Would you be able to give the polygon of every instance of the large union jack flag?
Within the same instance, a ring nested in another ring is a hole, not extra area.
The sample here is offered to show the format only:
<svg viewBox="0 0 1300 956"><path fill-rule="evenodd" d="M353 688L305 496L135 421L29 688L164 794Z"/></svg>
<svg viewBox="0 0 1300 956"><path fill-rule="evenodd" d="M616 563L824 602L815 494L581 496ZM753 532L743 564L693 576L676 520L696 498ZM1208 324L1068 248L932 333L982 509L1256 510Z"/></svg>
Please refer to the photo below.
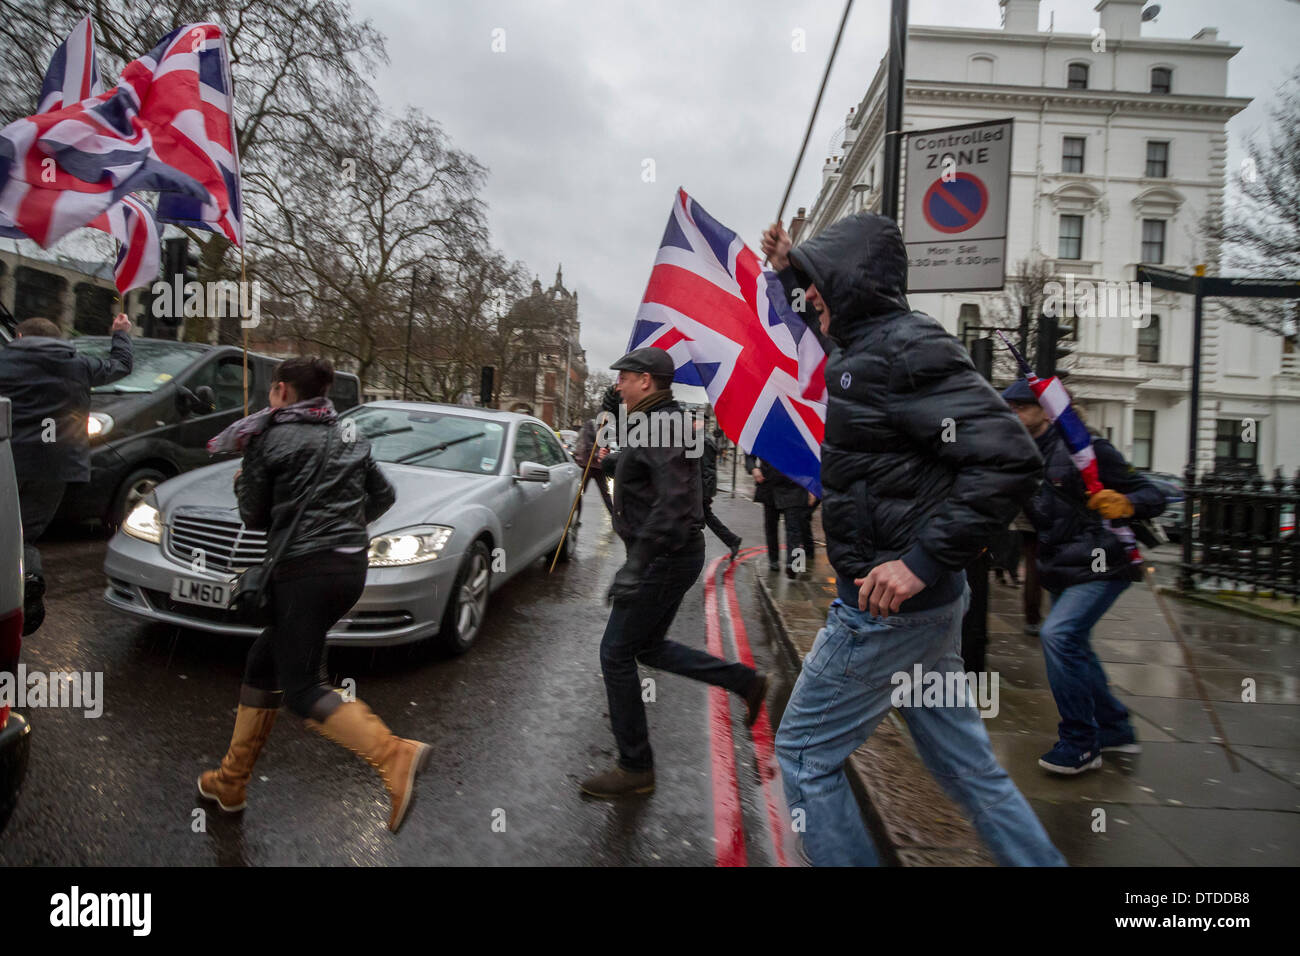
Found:
<svg viewBox="0 0 1300 956"><path fill-rule="evenodd" d="M629 343L629 350L654 346L668 351L676 363L676 382L704 387L723 431L744 450L763 459L820 497L820 445L824 435L826 392L824 377L825 351L804 321L792 311L776 274L762 268L758 258L737 235L713 218L679 187Z"/></svg>
<svg viewBox="0 0 1300 956"><path fill-rule="evenodd" d="M116 88L70 104L65 97L61 108L16 121L0 131L0 226L10 227L46 247L107 212L112 205L134 191L159 191L158 220L220 230L235 244L243 243L238 154L233 125L233 97L223 31L214 23L183 26L165 37L151 52L127 65Z"/></svg>

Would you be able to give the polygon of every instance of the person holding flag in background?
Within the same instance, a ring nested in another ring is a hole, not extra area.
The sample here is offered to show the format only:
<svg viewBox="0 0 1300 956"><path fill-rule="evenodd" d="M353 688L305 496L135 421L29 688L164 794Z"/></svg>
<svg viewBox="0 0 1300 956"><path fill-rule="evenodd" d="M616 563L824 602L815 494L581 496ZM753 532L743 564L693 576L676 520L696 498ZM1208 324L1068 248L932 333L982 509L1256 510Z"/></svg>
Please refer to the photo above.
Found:
<svg viewBox="0 0 1300 956"><path fill-rule="evenodd" d="M1107 440L1089 435L1058 379L1038 380L1018 352L1007 343L1025 374L1002 393L1036 443L1045 464L1044 481L1024 510L1040 537L1037 559L1040 581L1051 596L1052 607L1039 631L1049 681L1060 717L1058 743L1038 760L1041 767L1056 774L1072 775L1100 767L1104 751L1140 752L1127 709L1110 691L1103 668L1091 646L1092 629L1134 579L1141 579L1143 563L1127 521L1158 516L1166 507L1162 493L1131 467Z"/></svg>

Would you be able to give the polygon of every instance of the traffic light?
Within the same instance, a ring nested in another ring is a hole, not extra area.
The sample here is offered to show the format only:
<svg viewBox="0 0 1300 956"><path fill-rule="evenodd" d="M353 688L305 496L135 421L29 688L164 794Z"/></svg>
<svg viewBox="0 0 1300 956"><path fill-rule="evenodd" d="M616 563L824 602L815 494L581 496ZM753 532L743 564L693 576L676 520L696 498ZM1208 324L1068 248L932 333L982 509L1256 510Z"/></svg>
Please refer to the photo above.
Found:
<svg viewBox="0 0 1300 956"><path fill-rule="evenodd" d="M1073 351L1074 320L1062 324L1055 316L1044 315L1039 317L1035 368L1035 372L1040 379L1055 376L1064 377L1065 373L1058 370L1060 360Z"/></svg>
<svg viewBox="0 0 1300 956"><path fill-rule="evenodd" d="M150 321L146 327L146 335L159 338L177 339L185 318L186 288L188 284L198 282L199 258L197 252L191 252L188 237L181 236L164 240L160 281L166 284L165 290L155 292L147 316ZM200 304L200 314L203 308Z"/></svg>
<svg viewBox="0 0 1300 956"><path fill-rule="evenodd" d="M481 370L480 397L480 405L485 408L492 408L492 402L495 368L490 366L483 366Z"/></svg>

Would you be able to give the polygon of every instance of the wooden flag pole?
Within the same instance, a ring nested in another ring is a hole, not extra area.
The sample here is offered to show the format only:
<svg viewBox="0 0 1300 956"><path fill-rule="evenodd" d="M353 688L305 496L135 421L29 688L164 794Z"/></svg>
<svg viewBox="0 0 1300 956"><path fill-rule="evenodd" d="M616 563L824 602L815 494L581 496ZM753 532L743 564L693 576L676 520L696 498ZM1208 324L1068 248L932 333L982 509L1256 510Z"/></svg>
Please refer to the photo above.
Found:
<svg viewBox="0 0 1300 956"><path fill-rule="evenodd" d="M248 328L245 323L242 308L244 293L246 287L246 268L244 247L241 242L239 247L240 253L240 288L238 294L241 307L235 311L240 312L241 322L243 353L243 415L247 418L248 412Z"/></svg>
<svg viewBox="0 0 1300 956"><path fill-rule="evenodd" d="M586 464L584 467L582 479L579 486L578 492L571 507L564 531L557 548L549 569L548 574L553 571L561 549L563 548L574 512L583 493L589 471L596 449L599 445L599 441L593 440L593 445Z"/></svg>

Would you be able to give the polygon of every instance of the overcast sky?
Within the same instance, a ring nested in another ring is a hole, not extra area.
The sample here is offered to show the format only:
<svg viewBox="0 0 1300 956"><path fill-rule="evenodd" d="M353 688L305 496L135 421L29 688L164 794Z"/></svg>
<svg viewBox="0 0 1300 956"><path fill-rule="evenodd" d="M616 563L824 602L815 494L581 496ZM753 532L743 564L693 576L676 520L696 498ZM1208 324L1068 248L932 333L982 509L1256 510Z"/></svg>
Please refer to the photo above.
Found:
<svg viewBox="0 0 1300 956"><path fill-rule="evenodd" d="M458 146L471 152L491 170L485 193L495 243L509 256L521 260L548 285L562 262L566 286L579 290L583 340L592 370L605 368L623 352L677 185L685 187L707 210L757 248L759 232L776 214L842 9L840 2L668 0L635 3L540 0L462 3L445 0L354 0L356 10L386 35L392 64L378 76L378 90L394 109L413 103L438 120ZM1169 0L1146 35L1188 38L1204 25L1218 27L1222 39L1244 47L1230 64L1229 95L1266 98L1299 60L1300 5L1292 0ZM861 98L886 48L887 0L857 0L786 215L814 200L831 137ZM911 0L911 23L997 28L1000 22L997 0ZM1090 0L1043 0L1042 23L1054 12L1057 32L1089 32L1098 22ZM1230 125L1234 149L1263 116L1257 102ZM807 52L792 51L792 30L806 30ZM505 52L492 52L494 30L504 30ZM645 159L655 162L655 182L642 181Z"/></svg>

